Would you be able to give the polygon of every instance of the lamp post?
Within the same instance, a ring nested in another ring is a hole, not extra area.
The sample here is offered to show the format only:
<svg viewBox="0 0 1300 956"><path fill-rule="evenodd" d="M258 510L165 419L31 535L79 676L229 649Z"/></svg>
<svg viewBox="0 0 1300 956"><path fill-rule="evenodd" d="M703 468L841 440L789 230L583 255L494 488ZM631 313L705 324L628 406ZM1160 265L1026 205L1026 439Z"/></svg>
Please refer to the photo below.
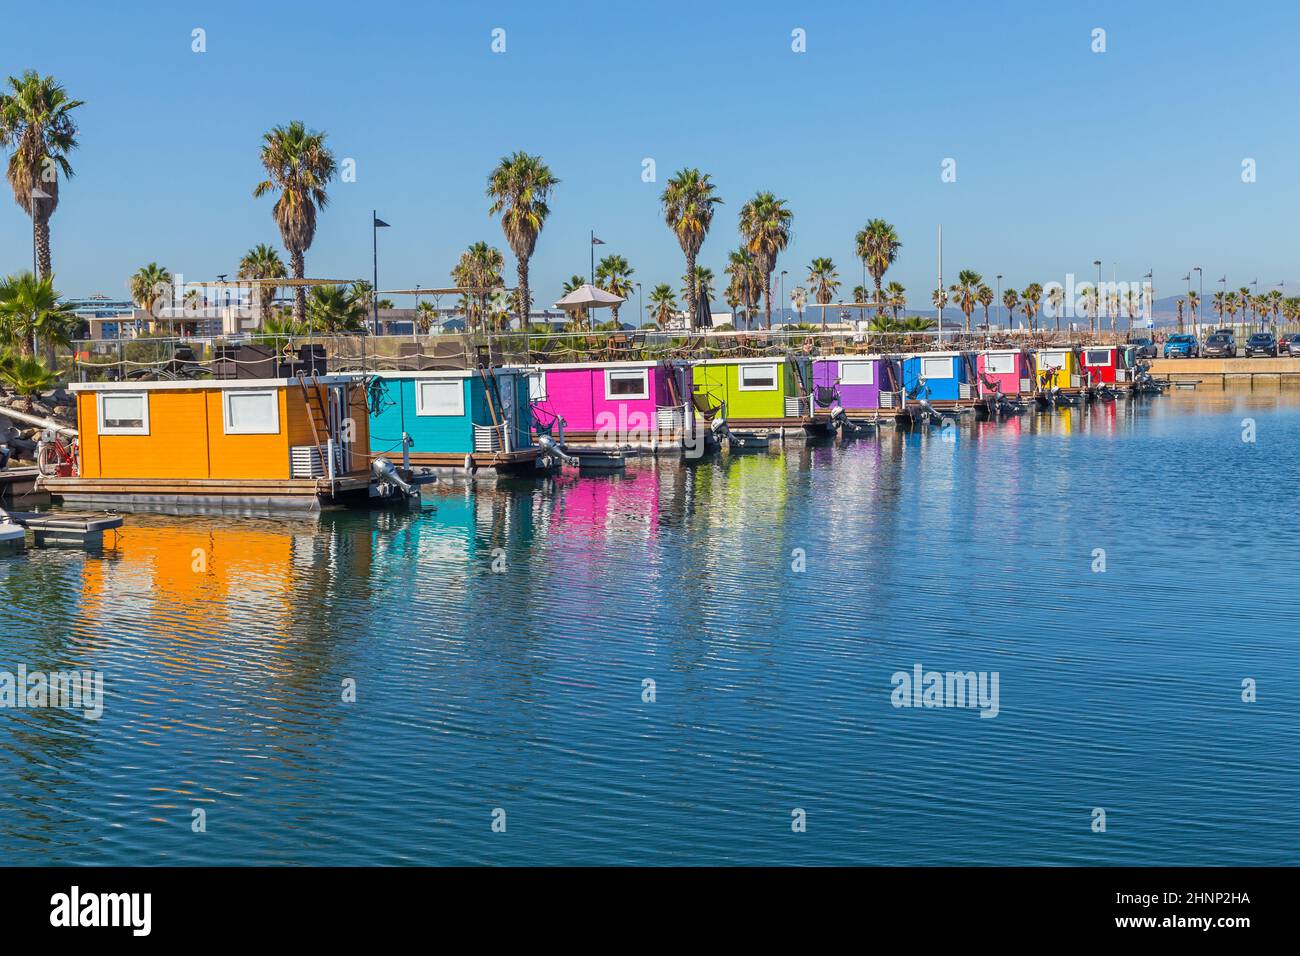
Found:
<svg viewBox="0 0 1300 956"><path fill-rule="evenodd" d="M1095 332L1100 325L1101 289L1101 269L1102 263L1099 259L1092 262L1097 268L1098 279L1095 289L1092 323L1093 327L1092 331Z"/></svg>
<svg viewBox="0 0 1300 956"><path fill-rule="evenodd" d="M1222 322L1224 314L1226 314L1227 299L1226 284L1226 274L1218 281L1222 287L1221 291L1222 295L1220 318L1221 322Z"/></svg>
<svg viewBox="0 0 1300 956"><path fill-rule="evenodd" d="M645 322L642 286L641 282L635 283L638 293L638 301L639 319L638 328L644 327Z"/></svg>
<svg viewBox="0 0 1300 956"><path fill-rule="evenodd" d="M1149 296L1150 308L1150 313L1147 317L1151 323L1151 329L1153 333L1155 328L1154 311L1155 302L1153 268L1151 268L1142 278L1149 280L1148 287L1146 291ZM1131 340L1132 326L1132 316L1130 312L1129 331L1129 337Z"/></svg>
<svg viewBox="0 0 1300 956"><path fill-rule="evenodd" d="M1001 281L1004 275L1000 274L996 274L996 284L997 288L996 297L993 306L993 313L996 317L999 305L1001 302ZM1008 318L1008 325L1009 323L1009 316Z"/></svg>
<svg viewBox="0 0 1300 956"><path fill-rule="evenodd" d="M378 312L377 247L377 228L386 228L391 225L377 217L377 210L372 210L372 241L373 263L372 309L373 327L373 334L379 336L380 330Z"/></svg>
<svg viewBox="0 0 1300 956"><path fill-rule="evenodd" d="M1196 329L1193 334L1199 334L1199 329L1201 310L1205 308L1203 292L1203 272L1202 267L1197 266L1192 268L1198 277L1198 301Z"/></svg>

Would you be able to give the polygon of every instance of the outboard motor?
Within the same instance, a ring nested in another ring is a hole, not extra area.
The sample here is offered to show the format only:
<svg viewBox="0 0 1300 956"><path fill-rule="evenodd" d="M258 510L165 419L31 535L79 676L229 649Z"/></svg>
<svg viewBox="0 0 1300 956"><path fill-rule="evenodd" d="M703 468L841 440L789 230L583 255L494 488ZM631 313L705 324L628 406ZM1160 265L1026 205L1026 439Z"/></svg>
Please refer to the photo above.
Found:
<svg viewBox="0 0 1300 956"><path fill-rule="evenodd" d="M720 443L731 438L731 431L724 417L720 415L713 418L710 422L710 430L715 439Z"/></svg>
<svg viewBox="0 0 1300 956"><path fill-rule="evenodd" d="M537 445L543 449L547 457L551 457L564 464L575 466L579 465L580 461L577 457L567 454L559 443L548 434L539 434L536 440Z"/></svg>
<svg viewBox="0 0 1300 956"><path fill-rule="evenodd" d="M922 418L927 423L941 424L943 418L938 411L934 409L928 398L930 391L925 385L925 379L918 379L917 385L908 393L908 397L917 402L922 411Z"/></svg>
<svg viewBox="0 0 1300 956"><path fill-rule="evenodd" d="M857 433L861 427L850 421L841 403L837 387L817 386L814 396L817 406L828 409L829 415L829 425L832 431L839 430L844 433Z"/></svg>
<svg viewBox="0 0 1300 956"><path fill-rule="evenodd" d="M831 428L837 429L846 434L855 434L862 430L860 426L849 420L843 407L837 401L829 408Z"/></svg>
<svg viewBox="0 0 1300 956"><path fill-rule="evenodd" d="M401 477L396 468L386 457L376 457L372 463L372 472L381 485L386 485L396 488L409 497L413 497L419 494L418 489Z"/></svg>

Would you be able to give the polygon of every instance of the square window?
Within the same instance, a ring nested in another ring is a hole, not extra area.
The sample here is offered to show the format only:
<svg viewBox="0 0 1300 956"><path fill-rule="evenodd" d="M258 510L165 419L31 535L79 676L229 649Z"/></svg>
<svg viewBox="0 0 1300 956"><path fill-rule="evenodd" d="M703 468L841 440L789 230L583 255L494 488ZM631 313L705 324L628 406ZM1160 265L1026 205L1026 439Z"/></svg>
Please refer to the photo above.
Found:
<svg viewBox="0 0 1300 956"><path fill-rule="evenodd" d="M921 358L921 376L926 379L945 379L954 377L953 362L951 358Z"/></svg>
<svg viewBox="0 0 1300 956"><path fill-rule="evenodd" d="M622 370L606 369L606 398L641 399L648 399L648 370L644 369L636 370Z"/></svg>
<svg viewBox="0 0 1300 956"><path fill-rule="evenodd" d="M841 362L839 366L839 383L846 385L874 385L874 366L872 362Z"/></svg>
<svg viewBox="0 0 1300 956"><path fill-rule="evenodd" d="M988 374L996 374L1001 375L1015 373L1015 355L1010 353L991 353L985 355L984 371Z"/></svg>
<svg viewBox="0 0 1300 956"><path fill-rule="evenodd" d="M453 380L425 380L416 382L417 416L464 416L464 385L462 379Z"/></svg>
<svg viewBox="0 0 1300 956"><path fill-rule="evenodd" d="M1111 364L1111 357L1112 353L1108 350L1090 350L1085 353L1085 362L1090 367L1109 367Z"/></svg>
<svg viewBox="0 0 1300 956"><path fill-rule="evenodd" d="M530 402L541 402L547 400L545 372L538 371L529 373L527 377L529 388L529 394Z"/></svg>
<svg viewBox="0 0 1300 956"><path fill-rule="evenodd" d="M148 396L144 393L128 393L107 392L98 394L99 433L103 434L138 435L149 435L149 415Z"/></svg>
<svg viewBox="0 0 1300 956"><path fill-rule="evenodd" d="M223 391L224 434L279 434L279 410L278 393L273 390L246 391L238 390Z"/></svg>
<svg viewBox="0 0 1300 956"><path fill-rule="evenodd" d="M775 390L777 386L777 365L740 365L739 370L739 390Z"/></svg>

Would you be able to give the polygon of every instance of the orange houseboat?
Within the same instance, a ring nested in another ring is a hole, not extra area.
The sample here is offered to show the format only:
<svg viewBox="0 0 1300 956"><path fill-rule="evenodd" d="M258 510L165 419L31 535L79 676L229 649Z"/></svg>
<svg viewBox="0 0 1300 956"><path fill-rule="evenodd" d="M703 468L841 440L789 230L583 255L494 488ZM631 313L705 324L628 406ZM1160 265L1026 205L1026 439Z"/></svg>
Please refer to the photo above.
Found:
<svg viewBox="0 0 1300 956"><path fill-rule="evenodd" d="M379 462L372 468L369 454L369 420L364 380L346 374L297 378L72 383L80 431L72 460L40 482L53 497L62 501L125 510L310 510L408 494L413 478Z"/></svg>

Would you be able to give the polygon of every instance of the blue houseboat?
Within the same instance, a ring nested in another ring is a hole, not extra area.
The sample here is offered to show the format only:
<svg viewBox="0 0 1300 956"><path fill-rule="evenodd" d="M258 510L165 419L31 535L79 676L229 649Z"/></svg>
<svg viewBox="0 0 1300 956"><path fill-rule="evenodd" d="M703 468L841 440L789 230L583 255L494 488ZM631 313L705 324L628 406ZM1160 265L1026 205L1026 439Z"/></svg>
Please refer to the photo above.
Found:
<svg viewBox="0 0 1300 956"><path fill-rule="evenodd" d="M368 385L371 454L409 456L409 466L475 473L484 468L500 473L535 473L545 452L532 441L532 413L527 378L518 369L485 368L418 371L386 371L373 374Z"/></svg>

